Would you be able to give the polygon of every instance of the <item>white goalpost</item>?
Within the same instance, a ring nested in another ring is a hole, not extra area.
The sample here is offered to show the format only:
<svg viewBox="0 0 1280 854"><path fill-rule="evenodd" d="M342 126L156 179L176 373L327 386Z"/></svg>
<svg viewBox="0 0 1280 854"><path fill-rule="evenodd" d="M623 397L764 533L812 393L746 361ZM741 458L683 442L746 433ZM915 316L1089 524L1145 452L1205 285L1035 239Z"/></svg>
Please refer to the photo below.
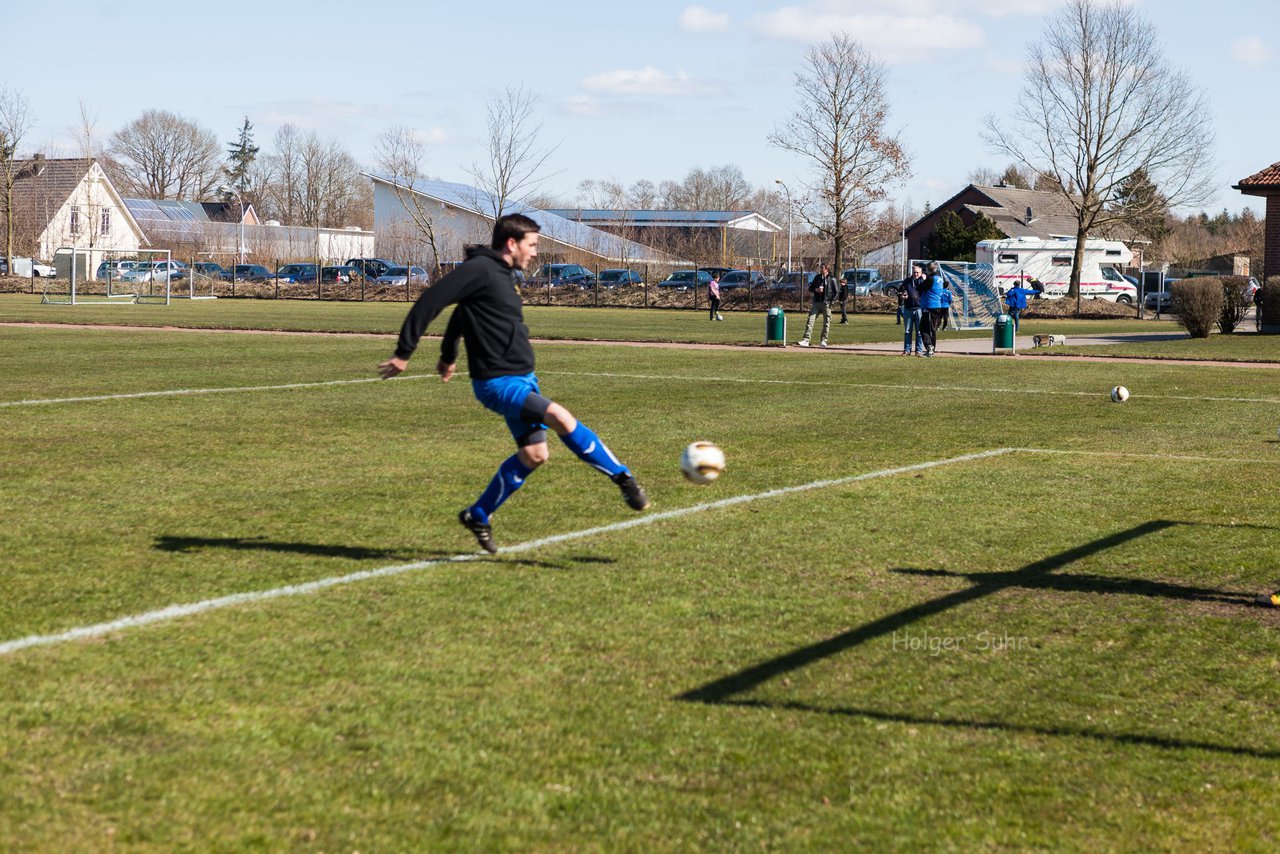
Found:
<svg viewBox="0 0 1280 854"><path fill-rule="evenodd" d="M105 277L104 293L87 293L79 281L80 259L84 259L85 276L88 280L92 250L66 245L55 250L54 255L71 255L70 273L65 292L59 279L45 279L41 300L43 304L66 305L98 305L152 303L169 304L174 297L172 293L173 264L170 249L144 249L132 250L128 253L141 259L120 272L110 266ZM190 282L191 298L213 298L213 296L195 296L194 282Z"/></svg>

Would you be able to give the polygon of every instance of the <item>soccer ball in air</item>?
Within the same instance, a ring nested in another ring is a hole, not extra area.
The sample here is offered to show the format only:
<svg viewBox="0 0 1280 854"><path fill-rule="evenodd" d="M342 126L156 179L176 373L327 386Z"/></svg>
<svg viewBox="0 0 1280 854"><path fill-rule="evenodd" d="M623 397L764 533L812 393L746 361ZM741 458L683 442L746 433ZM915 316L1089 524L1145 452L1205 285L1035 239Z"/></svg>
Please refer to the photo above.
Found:
<svg viewBox="0 0 1280 854"><path fill-rule="evenodd" d="M1118 403L1123 403L1129 398L1130 394L1127 388L1123 386L1116 386L1111 390L1110 395L1112 401Z"/></svg>
<svg viewBox="0 0 1280 854"><path fill-rule="evenodd" d="M690 444L682 452L680 465L681 471L688 480L696 484L705 485L714 482L724 470L726 462L724 452L715 444L705 441L698 441Z"/></svg>

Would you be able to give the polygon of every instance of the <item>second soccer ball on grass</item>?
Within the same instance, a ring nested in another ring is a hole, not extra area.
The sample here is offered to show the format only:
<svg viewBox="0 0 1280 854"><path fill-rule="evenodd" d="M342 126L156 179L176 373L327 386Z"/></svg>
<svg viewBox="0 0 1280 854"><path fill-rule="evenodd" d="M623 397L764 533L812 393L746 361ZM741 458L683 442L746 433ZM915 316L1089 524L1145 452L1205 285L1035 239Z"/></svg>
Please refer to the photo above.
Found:
<svg viewBox="0 0 1280 854"><path fill-rule="evenodd" d="M705 441L698 441L690 444L682 452L680 464L682 473L690 481L696 484L705 485L714 482L724 470L726 462L724 452L715 444Z"/></svg>

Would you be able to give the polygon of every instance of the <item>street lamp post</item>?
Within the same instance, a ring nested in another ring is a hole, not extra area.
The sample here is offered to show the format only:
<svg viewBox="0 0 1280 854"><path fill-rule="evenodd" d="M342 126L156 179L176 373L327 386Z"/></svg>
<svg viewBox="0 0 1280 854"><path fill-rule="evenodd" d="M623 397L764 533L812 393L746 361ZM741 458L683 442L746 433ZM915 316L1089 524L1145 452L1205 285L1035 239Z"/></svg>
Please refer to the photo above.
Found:
<svg viewBox="0 0 1280 854"><path fill-rule="evenodd" d="M792 246L793 224L793 206L792 197L788 187L781 179L775 179L775 183L781 186L786 194L788 205L788 239L787 262L787 272L789 275L792 271ZM799 306L803 309L803 291L797 285Z"/></svg>

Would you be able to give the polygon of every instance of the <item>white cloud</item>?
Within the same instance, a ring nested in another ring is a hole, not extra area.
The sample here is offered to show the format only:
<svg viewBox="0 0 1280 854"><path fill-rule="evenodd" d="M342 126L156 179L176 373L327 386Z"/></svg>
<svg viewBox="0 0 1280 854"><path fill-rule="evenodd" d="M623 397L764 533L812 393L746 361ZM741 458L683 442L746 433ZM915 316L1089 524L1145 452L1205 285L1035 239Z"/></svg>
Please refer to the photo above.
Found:
<svg viewBox="0 0 1280 854"><path fill-rule="evenodd" d="M1255 68L1263 66L1271 62L1274 56L1272 52L1263 39L1259 37L1245 37L1235 41L1232 46L1232 58L1243 65Z"/></svg>
<svg viewBox="0 0 1280 854"><path fill-rule="evenodd" d="M679 18L680 29L690 32L699 33L709 33L722 32L728 29L730 18L728 13L718 13L701 6L689 6L684 9Z"/></svg>
<svg viewBox="0 0 1280 854"><path fill-rule="evenodd" d="M706 84L695 82L683 71L670 74L650 66L638 70L622 69L600 73L582 81L582 87L589 92L612 95L633 95L669 97L715 93L719 88Z"/></svg>
<svg viewBox="0 0 1280 854"><path fill-rule="evenodd" d="M826 3L807 6L785 6L773 12L755 16L752 20L752 27L759 35L769 38L808 43L836 32L845 31L874 51L889 58L910 53L918 56L921 51L944 49L970 49L980 47L986 42L983 29L970 21L953 18L939 11L931 14L929 8L939 4L917 0L900 5L909 14L869 13L841 10L844 4Z"/></svg>
<svg viewBox="0 0 1280 854"><path fill-rule="evenodd" d="M598 99L588 96L572 96L563 100L561 104L562 111L568 115L580 117L596 117L603 114L603 109Z"/></svg>

